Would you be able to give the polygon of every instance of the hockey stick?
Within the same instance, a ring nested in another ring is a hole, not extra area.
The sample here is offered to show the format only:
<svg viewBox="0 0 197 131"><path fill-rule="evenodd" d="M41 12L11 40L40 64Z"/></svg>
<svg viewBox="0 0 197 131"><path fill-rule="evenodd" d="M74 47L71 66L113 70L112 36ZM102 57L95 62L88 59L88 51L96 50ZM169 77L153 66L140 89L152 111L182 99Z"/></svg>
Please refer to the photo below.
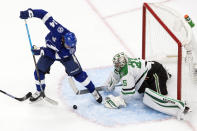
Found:
<svg viewBox="0 0 197 131"><path fill-rule="evenodd" d="M81 89L83 90L78 90L77 96L78 95L80 95L90 93L88 89ZM105 86L102 86L94 88L98 91L103 91L105 87L106 89L106 86Z"/></svg>
<svg viewBox="0 0 197 131"><path fill-rule="evenodd" d="M81 90L78 90L78 93L75 95L80 95L90 93L88 90L89 89L85 89ZM98 91L104 91L106 87L107 89L107 86L106 86L101 86L94 88ZM122 84L121 84L117 85L114 86L117 87L122 86Z"/></svg>
<svg viewBox="0 0 197 131"><path fill-rule="evenodd" d="M67 79L70 86L73 90L76 95L78 95L79 91L75 84L75 83L71 76L67 76Z"/></svg>
<svg viewBox="0 0 197 131"><path fill-rule="evenodd" d="M76 87L75 83L71 76L67 76L68 81L70 86L73 90L76 95L80 95L90 93L88 89L84 89L80 90ZM102 91L106 89L103 89L108 87L106 86L98 86L100 87L96 87L94 88L98 91ZM121 84L117 85L114 86L117 87L122 86L122 84Z"/></svg>
<svg viewBox="0 0 197 131"><path fill-rule="evenodd" d="M50 103L54 105L57 105L59 103L57 102L56 101L51 99L47 97L46 96L43 89L42 89L40 77L39 72L38 70L36 61L34 53L32 51L32 54L35 66L36 72L38 78L41 91L41 93L39 97L36 97L38 98L33 100L31 101L35 101L39 98L41 97L45 98L43 99ZM30 35L29 30L26 19L25 22L25 24L26 28L29 41L31 49L33 49L33 47Z"/></svg>
<svg viewBox="0 0 197 131"><path fill-rule="evenodd" d="M32 96L32 94L33 93L29 92L23 97L19 98L5 92L6 91L0 90L0 92L10 97L19 101L24 101L28 99L28 98Z"/></svg>

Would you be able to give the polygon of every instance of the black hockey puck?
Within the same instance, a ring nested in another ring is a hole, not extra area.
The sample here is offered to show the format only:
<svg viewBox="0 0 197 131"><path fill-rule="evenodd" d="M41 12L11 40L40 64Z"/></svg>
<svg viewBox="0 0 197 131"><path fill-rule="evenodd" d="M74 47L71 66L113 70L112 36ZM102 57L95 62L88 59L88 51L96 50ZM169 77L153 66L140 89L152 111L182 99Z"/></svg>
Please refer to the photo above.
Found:
<svg viewBox="0 0 197 131"><path fill-rule="evenodd" d="M77 109L77 105L73 105L73 109Z"/></svg>

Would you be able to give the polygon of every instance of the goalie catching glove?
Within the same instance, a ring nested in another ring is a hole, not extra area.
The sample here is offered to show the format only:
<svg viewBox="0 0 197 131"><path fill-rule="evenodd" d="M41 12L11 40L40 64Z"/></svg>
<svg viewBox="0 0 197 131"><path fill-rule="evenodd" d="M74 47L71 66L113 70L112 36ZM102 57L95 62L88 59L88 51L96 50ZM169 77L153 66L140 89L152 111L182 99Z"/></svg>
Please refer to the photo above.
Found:
<svg viewBox="0 0 197 131"><path fill-rule="evenodd" d="M125 103L124 99L123 99L119 96L116 97L112 95L110 95L106 97L104 102L104 106L107 108L113 109L117 109L121 107L126 107L126 103Z"/></svg>

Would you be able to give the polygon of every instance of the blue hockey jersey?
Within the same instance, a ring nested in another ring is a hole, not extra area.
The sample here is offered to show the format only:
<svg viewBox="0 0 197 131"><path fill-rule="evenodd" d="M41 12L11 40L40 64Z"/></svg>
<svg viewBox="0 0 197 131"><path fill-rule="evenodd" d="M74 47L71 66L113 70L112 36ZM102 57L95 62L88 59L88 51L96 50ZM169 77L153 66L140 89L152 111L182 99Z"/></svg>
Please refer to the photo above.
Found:
<svg viewBox="0 0 197 131"><path fill-rule="evenodd" d="M66 49L62 43L61 40L63 35L71 31L69 31L69 30L64 27L56 21L53 18L47 11L39 9L35 10L31 10L33 11L33 17L39 18L43 21L46 26L50 31L45 38L46 43L46 47L44 47L44 54L48 56L53 59L57 59L55 60L66 58L71 55L75 53L76 49L76 46L69 49Z"/></svg>

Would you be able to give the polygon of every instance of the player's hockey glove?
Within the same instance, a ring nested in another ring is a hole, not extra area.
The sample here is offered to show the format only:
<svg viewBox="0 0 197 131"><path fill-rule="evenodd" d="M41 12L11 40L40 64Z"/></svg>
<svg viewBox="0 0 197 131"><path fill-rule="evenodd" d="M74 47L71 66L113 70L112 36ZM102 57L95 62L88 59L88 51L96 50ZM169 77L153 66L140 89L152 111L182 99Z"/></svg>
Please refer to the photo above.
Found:
<svg viewBox="0 0 197 131"><path fill-rule="evenodd" d="M34 55L44 55L44 47L38 47L34 45L33 44L33 48L30 50L32 51Z"/></svg>
<svg viewBox="0 0 197 131"><path fill-rule="evenodd" d="M27 19L33 17L33 10L30 8L24 11L20 11L20 18L23 19Z"/></svg>
<svg viewBox="0 0 197 131"><path fill-rule="evenodd" d="M104 102L104 106L107 108L113 109L117 109L121 107L126 107L126 103L125 103L124 99L119 96L116 97L112 95L110 95L106 97Z"/></svg>

